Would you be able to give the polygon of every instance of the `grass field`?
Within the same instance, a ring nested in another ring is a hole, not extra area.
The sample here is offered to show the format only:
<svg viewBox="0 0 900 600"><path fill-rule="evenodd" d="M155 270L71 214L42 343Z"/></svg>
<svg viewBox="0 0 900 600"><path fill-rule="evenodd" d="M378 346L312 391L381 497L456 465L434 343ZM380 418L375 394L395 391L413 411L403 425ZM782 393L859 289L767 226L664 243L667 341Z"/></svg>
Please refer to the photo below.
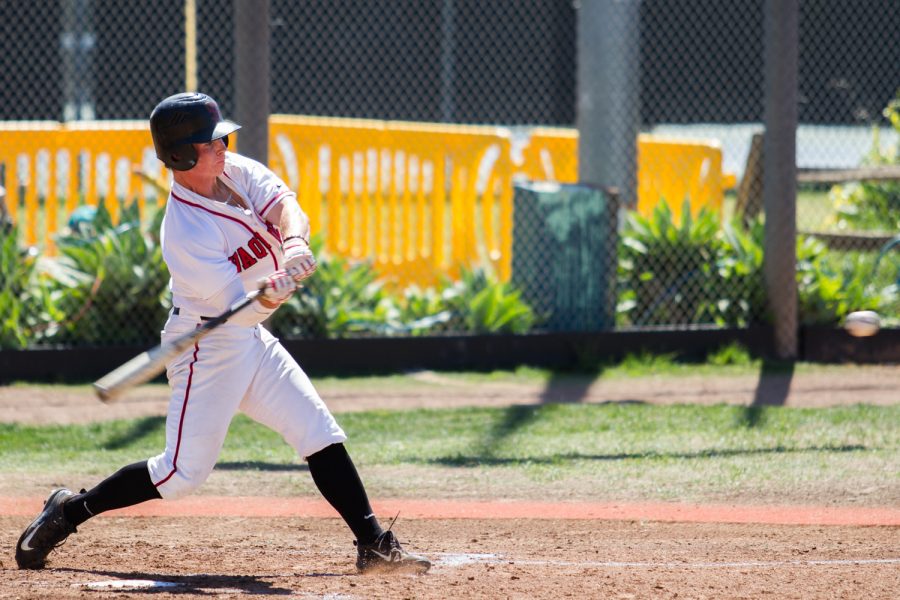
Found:
<svg viewBox="0 0 900 600"><path fill-rule="evenodd" d="M776 499L804 502L827 490L834 497L848 499L860 490L890 493L884 486L900 477L900 406L848 406L819 409L724 406L660 406L639 404L514 406L500 408L421 409L402 411L371 411L340 414L339 420L350 436L349 447L359 467L382 494L402 496L529 498L535 496L577 499L625 499L719 501L739 495L760 501ZM74 485L86 485L128 463L157 453L165 445L163 416L74 426L0 425L0 472L50 481L66 473ZM278 435L240 415L234 420L211 489L255 486L260 480L286 494L313 490L308 477L293 476L306 468Z"/></svg>

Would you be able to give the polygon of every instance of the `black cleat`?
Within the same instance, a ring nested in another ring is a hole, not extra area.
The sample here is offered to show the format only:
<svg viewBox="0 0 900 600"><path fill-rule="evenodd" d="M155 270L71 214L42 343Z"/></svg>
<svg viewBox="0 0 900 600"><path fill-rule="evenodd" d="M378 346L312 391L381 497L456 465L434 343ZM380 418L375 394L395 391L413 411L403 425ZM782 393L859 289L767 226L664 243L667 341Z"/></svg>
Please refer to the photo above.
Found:
<svg viewBox="0 0 900 600"><path fill-rule="evenodd" d="M67 500L74 496L73 492L64 488L53 490L45 502L43 510L38 516L25 530L19 538L15 554L16 561L20 569L39 569L44 567L47 555L54 549L62 544L69 535L76 532L76 527L67 520L63 512L63 506Z"/></svg>
<svg viewBox="0 0 900 600"><path fill-rule="evenodd" d="M389 530L382 533L373 543L364 545L354 542L357 547L357 556L356 567L362 573L376 573L392 571L417 573L419 574L427 572L431 566L431 562L423 556L412 554L404 550L392 532Z"/></svg>

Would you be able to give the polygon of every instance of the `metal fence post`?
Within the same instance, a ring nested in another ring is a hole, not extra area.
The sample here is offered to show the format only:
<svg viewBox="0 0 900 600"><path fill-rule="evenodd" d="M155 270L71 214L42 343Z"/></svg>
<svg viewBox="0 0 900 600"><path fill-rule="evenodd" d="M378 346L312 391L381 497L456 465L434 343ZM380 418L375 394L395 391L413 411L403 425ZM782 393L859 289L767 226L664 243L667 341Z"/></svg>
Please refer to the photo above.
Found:
<svg viewBox="0 0 900 600"><path fill-rule="evenodd" d="M578 157L578 182L618 188L624 205L634 206L636 202L637 137L640 117L638 56L639 48L639 16L640 0L582 0L578 3L577 24L576 124L579 132Z"/></svg>
<svg viewBox="0 0 900 600"><path fill-rule="evenodd" d="M235 54L234 59L235 81L235 120L243 126L240 132L240 152L266 165L268 158L268 119L270 111L270 27L270 0L234 0L234 38Z"/></svg>
<svg viewBox="0 0 900 600"><path fill-rule="evenodd" d="M603 321L609 326L615 324L616 308L616 275L619 207L635 207L637 202L637 141L640 117L639 88L639 34L640 0L581 0L577 5L576 108L576 124L579 132L578 153L578 183L598 187L610 193L611 207L607 208L605 226L605 254L595 259L605 262L607 268L599 269L610 279L604 286L608 293Z"/></svg>
<svg viewBox="0 0 900 600"><path fill-rule="evenodd" d="M765 89L763 157L763 201L765 212L765 238L764 273L770 310L774 318L775 351L778 358L796 359L798 348L798 297L796 277L796 150L798 62L798 0L765 0Z"/></svg>

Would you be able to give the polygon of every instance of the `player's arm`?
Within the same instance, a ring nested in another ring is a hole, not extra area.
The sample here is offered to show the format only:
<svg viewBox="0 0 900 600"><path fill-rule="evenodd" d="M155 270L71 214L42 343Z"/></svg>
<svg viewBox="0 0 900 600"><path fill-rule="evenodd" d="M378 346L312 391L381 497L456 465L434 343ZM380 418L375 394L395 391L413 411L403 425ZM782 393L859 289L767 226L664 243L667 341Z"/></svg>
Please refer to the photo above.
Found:
<svg viewBox="0 0 900 600"><path fill-rule="evenodd" d="M284 257L285 261L284 269L298 283L312 275L318 266L309 245L310 235L310 225L308 217L298 204L296 198L292 195L272 208L267 217L270 222L277 224L281 232Z"/></svg>

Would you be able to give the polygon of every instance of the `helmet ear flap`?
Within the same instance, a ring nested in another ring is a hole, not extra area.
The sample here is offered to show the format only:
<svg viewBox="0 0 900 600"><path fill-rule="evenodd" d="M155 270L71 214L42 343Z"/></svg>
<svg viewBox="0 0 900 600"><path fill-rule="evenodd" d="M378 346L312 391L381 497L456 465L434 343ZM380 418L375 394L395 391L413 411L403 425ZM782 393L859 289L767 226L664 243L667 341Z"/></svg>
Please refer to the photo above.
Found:
<svg viewBox="0 0 900 600"><path fill-rule="evenodd" d="M188 171L196 165L198 157L196 149L190 144L185 144L172 149L164 163L171 169L179 171Z"/></svg>

